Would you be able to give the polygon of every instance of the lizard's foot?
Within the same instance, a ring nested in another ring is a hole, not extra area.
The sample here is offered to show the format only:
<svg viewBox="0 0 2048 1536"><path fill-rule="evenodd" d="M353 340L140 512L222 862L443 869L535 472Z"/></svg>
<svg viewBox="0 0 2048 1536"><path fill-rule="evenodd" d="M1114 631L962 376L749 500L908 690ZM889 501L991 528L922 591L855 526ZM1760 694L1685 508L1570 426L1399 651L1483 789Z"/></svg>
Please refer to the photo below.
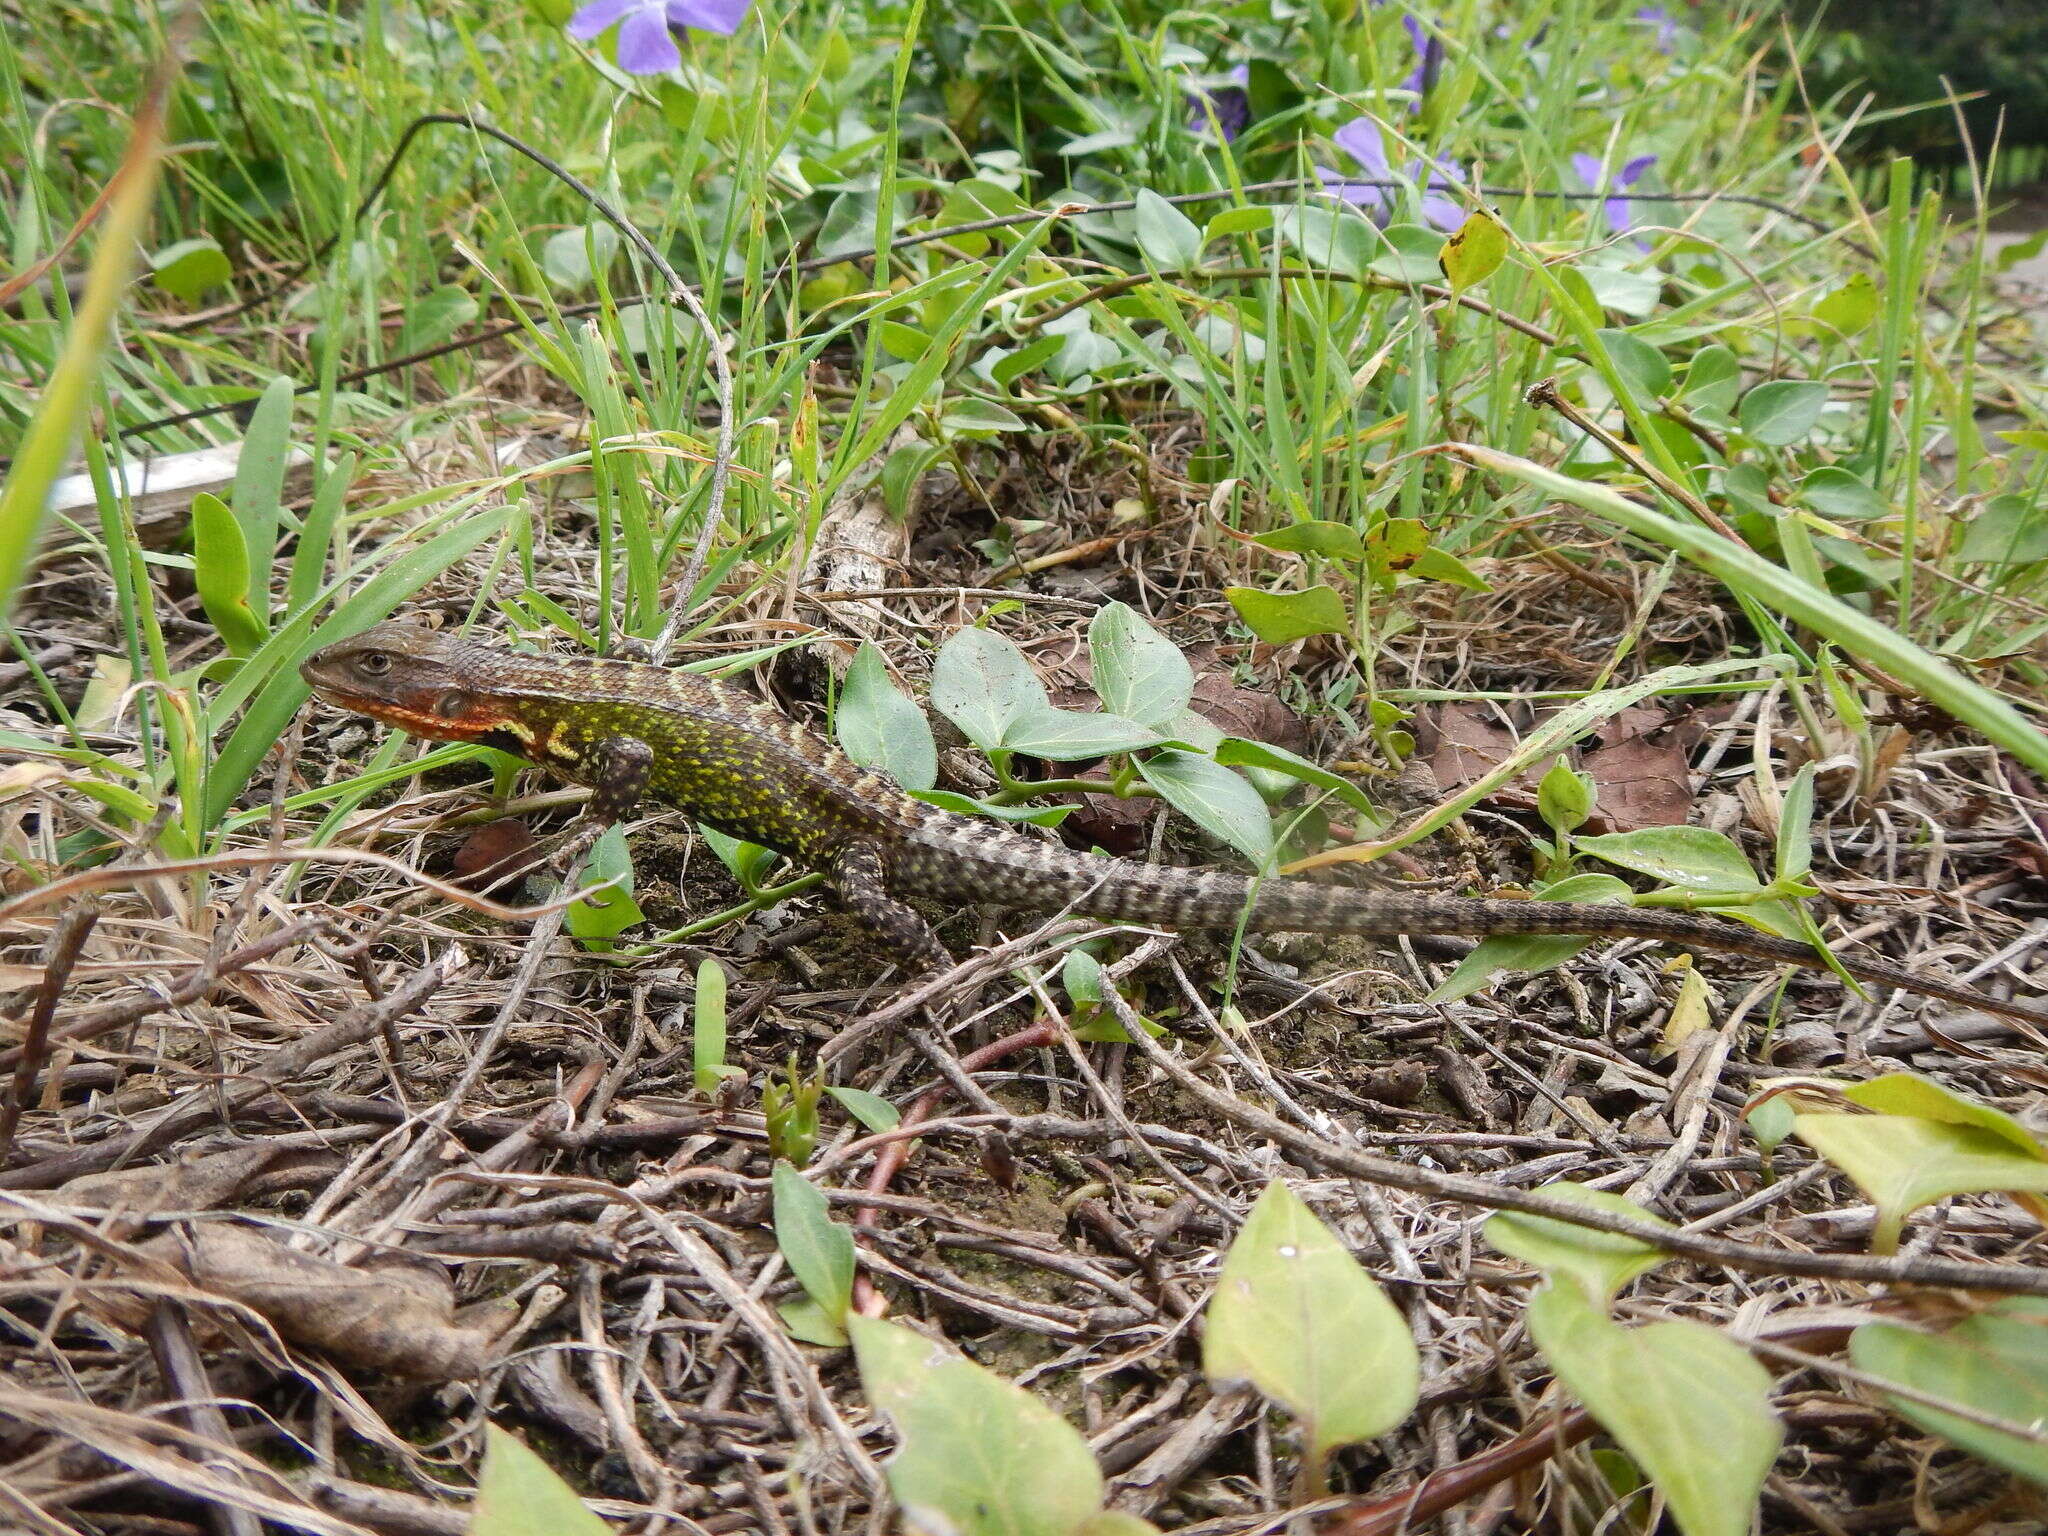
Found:
<svg viewBox="0 0 2048 1536"><path fill-rule="evenodd" d="M935 973L952 968L955 960L920 913L887 891L885 865L877 848L863 842L844 849L835 860L829 873L835 888L847 908L876 931L894 951L905 958L914 973Z"/></svg>

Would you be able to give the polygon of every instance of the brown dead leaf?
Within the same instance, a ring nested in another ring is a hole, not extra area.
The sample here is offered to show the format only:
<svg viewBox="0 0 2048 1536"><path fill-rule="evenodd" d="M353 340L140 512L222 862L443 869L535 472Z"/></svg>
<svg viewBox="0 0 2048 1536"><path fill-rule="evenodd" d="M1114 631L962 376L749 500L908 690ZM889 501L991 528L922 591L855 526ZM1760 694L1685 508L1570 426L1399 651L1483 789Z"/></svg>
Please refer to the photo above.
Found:
<svg viewBox="0 0 2048 1536"><path fill-rule="evenodd" d="M1434 777L1436 793L1451 794L1488 775L1513 753L1519 741L1518 734L1502 722L1493 706L1476 702L1453 701L1422 712L1415 718L1418 754ZM1535 781L1525 774L1516 782L1533 804Z"/></svg>
<svg viewBox="0 0 2048 1536"><path fill-rule="evenodd" d="M546 860L534 835L522 819L508 818L477 827L463 842L454 856L452 871L454 880L470 889L487 894L512 884L541 868Z"/></svg>
<svg viewBox="0 0 2048 1536"><path fill-rule="evenodd" d="M1650 704L1629 707L1602 726L1597 736L1602 745L1583 754L1578 766L1595 781L1596 806L1585 830L1591 833L1633 831L1648 827L1685 825L1694 807L1686 735L1672 715Z"/></svg>
<svg viewBox="0 0 2048 1536"><path fill-rule="evenodd" d="M359 1269L282 1246L261 1233L240 1227L210 1223L184 1225L139 1245L143 1251L174 1266L200 1288L242 1304L265 1317L284 1339L319 1350L346 1365L421 1382L474 1379L492 1361L493 1345L518 1317L515 1309L489 1303L476 1323L456 1314L452 1281L442 1267L409 1261Z"/></svg>

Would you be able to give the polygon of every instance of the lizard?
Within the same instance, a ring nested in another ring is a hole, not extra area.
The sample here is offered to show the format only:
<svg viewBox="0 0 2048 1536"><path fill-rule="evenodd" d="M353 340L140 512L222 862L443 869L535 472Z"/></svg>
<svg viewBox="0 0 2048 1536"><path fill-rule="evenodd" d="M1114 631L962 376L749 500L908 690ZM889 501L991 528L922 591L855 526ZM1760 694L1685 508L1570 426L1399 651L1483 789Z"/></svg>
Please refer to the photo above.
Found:
<svg viewBox="0 0 2048 1536"><path fill-rule="evenodd" d="M929 922L903 898L915 896L1190 929L1311 932L1390 938L1405 935L1550 935L1640 939L1816 969L1830 968L1817 949L1727 920L1681 911L1614 904L1376 891L1304 880L1154 864L1075 851L996 822L927 804L742 688L693 673L620 658L539 656L393 619L325 647L304 661L300 674L320 700L422 738L493 746L592 791L587 815L600 824L625 820L644 799L661 802L731 836L767 847L824 874L843 904L913 963L935 970L952 962ZM1837 963L1859 982L1900 989L2048 1028L2048 1012L1879 960L1846 957Z"/></svg>

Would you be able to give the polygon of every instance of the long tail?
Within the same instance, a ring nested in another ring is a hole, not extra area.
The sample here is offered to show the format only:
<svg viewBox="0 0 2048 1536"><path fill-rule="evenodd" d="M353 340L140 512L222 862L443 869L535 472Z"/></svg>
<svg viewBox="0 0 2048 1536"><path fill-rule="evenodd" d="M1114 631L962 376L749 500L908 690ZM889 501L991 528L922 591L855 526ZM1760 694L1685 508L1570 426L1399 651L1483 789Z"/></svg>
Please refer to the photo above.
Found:
<svg viewBox="0 0 2048 1536"><path fill-rule="evenodd" d="M1033 910L1065 906L1098 918L1214 930L1327 932L1384 937L1407 935L1572 935L1638 938L1826 970L1828 961L1807 945L1756 931L1740 923L1683 912L1620 905L1384 893L1283 878L1256 881L1234 873L1088 856L963 818L936 815L912 836L919 855L898 867L905 888ZM1861 982L1904 990L1996 1014L2048 1032L2048 1011L1996 998L1971 987L1914 972L1887 962L1839 957L1842 969Z"/></svg>

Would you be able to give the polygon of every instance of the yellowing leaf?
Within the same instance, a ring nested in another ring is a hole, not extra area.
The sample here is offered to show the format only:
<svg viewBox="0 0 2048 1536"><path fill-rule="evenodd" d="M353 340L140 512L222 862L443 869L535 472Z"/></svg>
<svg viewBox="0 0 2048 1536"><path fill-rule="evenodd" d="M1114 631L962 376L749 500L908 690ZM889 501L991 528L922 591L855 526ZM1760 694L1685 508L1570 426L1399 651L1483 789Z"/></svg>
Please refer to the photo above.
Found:
<svg viewBox="0 0 2048 1536"><path fill-rule="evenodd" d="M1485 281L1504 261L1511 247L1511 237L1499 220L1483 209L1469 215L1461 226L1445 242L1439 255L1439 265L1454 293L1460 293Z"/></svg>

